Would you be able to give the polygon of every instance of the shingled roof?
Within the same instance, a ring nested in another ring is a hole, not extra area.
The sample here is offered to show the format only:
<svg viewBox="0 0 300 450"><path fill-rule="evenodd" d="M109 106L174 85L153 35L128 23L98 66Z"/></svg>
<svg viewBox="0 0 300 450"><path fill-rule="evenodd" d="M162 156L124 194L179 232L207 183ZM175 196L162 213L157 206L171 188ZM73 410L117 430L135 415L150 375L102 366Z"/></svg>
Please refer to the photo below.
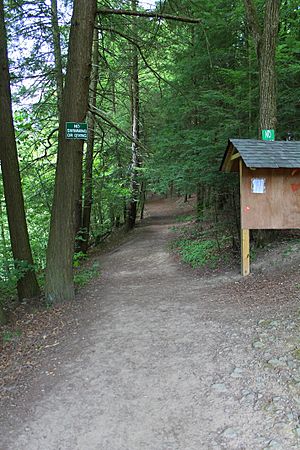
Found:
<svg viewBox="0 0 300 450"><path fill-rule="evenodd" d="M247 167L256 168L300 168L300 141L265 141L245 139L229 139L228 145L221 166L220 170L225 171L235 170L235 168L229 169L227 164L228 159L233 159L235 155L240 155Z"/></svg>

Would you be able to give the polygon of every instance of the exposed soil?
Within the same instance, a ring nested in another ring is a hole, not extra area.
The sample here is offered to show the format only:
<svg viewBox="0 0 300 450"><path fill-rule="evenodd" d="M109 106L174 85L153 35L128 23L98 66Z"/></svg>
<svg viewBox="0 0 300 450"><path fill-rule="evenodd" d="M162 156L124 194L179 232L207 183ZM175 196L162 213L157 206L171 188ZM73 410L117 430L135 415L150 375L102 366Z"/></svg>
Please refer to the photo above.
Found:
<svg viewBox="0 0 300 450"><path fill-rule="evenodd" d="M168 242L172 237L171 227L177 214L190 211L191 207L175 201L154 200L147 205L147 217L122 245L100 256L101 276L79 292L75 303L30 313L17 319L16 328L20 331L4 346L0 362L2 379L0 412L1 424L1 450L97 450L141 450L258 449L273 448L286 450L300 447L300 386L299 255L294 244L284 248L277 247L258 257L253 266L253 274L244 279L233 269L212 275L201 276L180 263L168 250Z"/></svg>

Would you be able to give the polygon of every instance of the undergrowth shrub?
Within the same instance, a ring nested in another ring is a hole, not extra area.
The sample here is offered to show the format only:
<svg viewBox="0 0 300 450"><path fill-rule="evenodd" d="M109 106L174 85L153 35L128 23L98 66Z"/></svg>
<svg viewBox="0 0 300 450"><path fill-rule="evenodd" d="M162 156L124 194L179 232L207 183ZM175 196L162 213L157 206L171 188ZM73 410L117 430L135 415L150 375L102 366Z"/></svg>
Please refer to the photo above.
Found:
<svg viewBox="0 0 300 450"><path fill-rule="evenodd" d="M205 267L206 266L212 269L216 268L217 264L222 256L222 261L226 261L226 256L223 252L228 245L228 238L222 238L219 242L215 239L208 239L204 236L197 239L180 239L176 240L173 246L175 250L181 257L184 262L189 264L193 268Z"/></svg>
<svg viewBox="0 0 300 450"><path fill-rule="evenodd" d="M229 227L227 221L220 220L216 221L212 213L211 215L211 210L207 210L205 215L195 220L195 216L191 216L185 217L186 220L182 220L184 216L178 218L177 222L190 222L188 223L174 226L170 229L177 235L171 245L172 250L176 252L181 257L182 261L188 264L193 268L204 268L215 269L221 264L227 263L234 260L236 247L236 240L233 236L233 232L232 227Z"/></svg>
<svg viewBox="0 0 300 450"><path fill-rule="evenodd" d="M99 263L95 262L92 266L88 267L83 267L78 270L74 275L74 282L77 286L81 287L85 285L92 279L96 277L100 274L100 270Z"/></svg>

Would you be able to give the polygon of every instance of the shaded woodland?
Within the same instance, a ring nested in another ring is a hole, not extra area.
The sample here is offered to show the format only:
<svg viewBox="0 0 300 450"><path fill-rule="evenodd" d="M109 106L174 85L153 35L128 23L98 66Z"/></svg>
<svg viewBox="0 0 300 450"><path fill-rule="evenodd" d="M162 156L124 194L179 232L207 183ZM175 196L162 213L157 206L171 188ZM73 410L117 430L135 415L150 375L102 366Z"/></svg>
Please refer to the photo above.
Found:
<svg viewBox="0 0 300 450"><path fill-rule="evenodd" d="M178 1L169 0L156 2L156 7L134 0L68 1L0 0L0 148L2 181L0 185L0 294L2 311L17 294L19 300L37 296L43 291L48 304L74 299L73 267L85 258L89 248L97 245L115 229L132 229L143 214L145 199L149 193L186 197L197 194L197 221L211 220L218 244L226 236L234 247L239 245L238 181L234 175L225 175L218 172L228 138L259 138L263 128L276 129L276 139L286 139L291 135L299 140L300 98L300 4L294 0ZM88 122L89 136L87 141L65 139L65 122Z"/></svg>

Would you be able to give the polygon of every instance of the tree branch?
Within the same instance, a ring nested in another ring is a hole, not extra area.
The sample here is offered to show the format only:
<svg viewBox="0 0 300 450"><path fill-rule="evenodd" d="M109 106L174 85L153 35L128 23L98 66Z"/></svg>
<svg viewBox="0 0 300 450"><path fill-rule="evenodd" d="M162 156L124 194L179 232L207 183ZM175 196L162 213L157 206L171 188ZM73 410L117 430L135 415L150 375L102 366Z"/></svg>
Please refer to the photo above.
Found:
<svg viewBox="0 0 300 450"><path fill-rule="evenodd" d="M155 12L137 11L118 9L102 8L98 10L98 14L109 15L107 14L122 15L137 16L142 17L158 19L163 19L183 22L197 24L202 22L201 19L182 16L178 16L174 15Z"/></svg>
<svg viewBox="0 0 300 450"><path fill-rule="evenodd" d="M139 140L137 141L128 133L124 130L119 127L102 111L97 108L90 105L89 104L89 109L91 113L105 121L107 123L114 128L122 135L129 140L129 141L134 142L141 148L145 150L148 155L149 151L148 150Z"/></svg>
<svg viewBox="0 0 300 450"><path fill-rule="evenodd" d="M133 39L127 35L123 33L112 28L103 28L102 26L101 30L116 34L125 39L137 48L140 55L145 65L153 74L157 79L158 81L162 81L167 84L174 88L174 87L169 81L165 79L151 66L150 65L147 60L140 45Z"/></svg>

